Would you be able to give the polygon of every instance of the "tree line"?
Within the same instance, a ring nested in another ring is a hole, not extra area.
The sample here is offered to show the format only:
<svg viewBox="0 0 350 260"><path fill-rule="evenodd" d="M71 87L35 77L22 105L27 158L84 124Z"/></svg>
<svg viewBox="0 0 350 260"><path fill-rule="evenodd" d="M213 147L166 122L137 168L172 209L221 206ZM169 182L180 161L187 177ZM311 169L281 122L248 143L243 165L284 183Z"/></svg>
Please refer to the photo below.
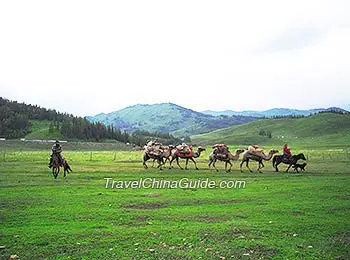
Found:
<svg viewBox="0 0 350 260"><path fill-rule="evenodd" d="M99 122L93 123L89 122L86 118L78 117L65 113L61 113L55 110L43 108L36 105L28 105L24 103L20 103L0 97L0 137L9 139L21 138L31 132L31 120L46 120L51 121L48 131L50 132L59 131L65 138L70 139L88 140L99 141L108 139L115 140L126 143L131 143L142 146L150 139L156 139L165 144L178 143L181 141L168 133L153 133L145 131L136 131L130 134L130 133L121 130L112 126L107 126Z"/></svg>

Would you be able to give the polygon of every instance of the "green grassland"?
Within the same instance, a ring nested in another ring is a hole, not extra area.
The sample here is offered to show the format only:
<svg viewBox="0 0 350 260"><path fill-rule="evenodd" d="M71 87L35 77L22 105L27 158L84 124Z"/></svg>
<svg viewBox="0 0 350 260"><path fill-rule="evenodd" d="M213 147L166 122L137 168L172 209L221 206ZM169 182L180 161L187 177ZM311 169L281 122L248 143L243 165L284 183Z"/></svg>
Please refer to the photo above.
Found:
<svg viewBox="0 0 350 260"><path fill-rule="evenodd" d="M65 149L64 154L74 170L65 179L60 172L59 178L55 180L47 167L50 150L28 151L13 151L0 149L0 194L1 198L0 259L8 259L10 255L16 255L21 259L348 259L350 252L350 203L349 151L343 149L321 150L299 149L294 152L304 152L308 159L307 171L299 174L273 171L271 162L267 162L262 174L238 171L238 162L234 162L233 172L225 174L223 163L217 162L218 172L207 168L207 159L210 152L209 148L197 161L200 170L196 171L190 162L188 170L171 169L165 168L162 172L155 168L143 169L141 162L142 151L77 151ZM241 189L215 188L211 189L182 187L173 189L141 188L105 188L107 177L114 180L131 181L146 178L176 181L186 177L191 180L208 179L218 184L222 181L246 181L246 187ZM233 150L239 146L229 146Z"/></svg>
<svg viewBox="0 0 350 260"><path fill-rule="evenodd" d="M292 146L298 146L312 148L347 147L350 142L350 114L321 113L309 117L299 118L290 118L262 119L249 123L218 130L205 134L191 136L193 143L204 144L222 143L231 144L245 144L276 145L280 147L286 142ZM262 130L266 132L271 132L272 138L258 134Z"/></svg>

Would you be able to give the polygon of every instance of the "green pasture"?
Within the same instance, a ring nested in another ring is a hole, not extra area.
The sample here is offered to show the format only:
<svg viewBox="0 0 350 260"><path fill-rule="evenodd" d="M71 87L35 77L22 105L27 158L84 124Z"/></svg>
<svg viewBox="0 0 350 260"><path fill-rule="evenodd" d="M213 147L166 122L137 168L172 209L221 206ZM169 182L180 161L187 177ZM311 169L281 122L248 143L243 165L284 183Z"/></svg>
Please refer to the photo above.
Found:
<svg viewBox="0 0 350 260"><path fill-rule="evenodd" d="M335 149L341 147L347 148L350 141L350 114L321 113L309 117L299 118L286 118L262 119L252 122L233 126L198 135L191 136L192 142L200 144L213 144L217 143L236 144L246 144L273 145L282 146L285 142L292 147L299 146L303 148L314 149L327 149L331 147ZM271 132L271 138L259 134L260 131Z"/></svg>
<svg viewBox="0 0 350 260"><path fill-rule="evenodd" d="M165 168L161 171L154 167L143 169L141 161L142 151L77 151L65 149L64 154L74 171L64 178L61 172L58 179L54 179L47 166L50 153L49 149L40 151L0 149L0 194L1 198L0 231L0 259L6 259L15 254L21 259L348 259L350 238L350 174L349 151L344 149L304 150L300 146L292 152L304 152L309 162L305 173L285 173L286 166L280 166L281 172L274 172L270 162L266 162L262 174L239 171L238 162L234 162L233 171L226 174L222 161L217 163L219 172L207 168L207 161L210 150L209 146L207 150L197 161L200 170L196 171L190 161L189 170L171 169ZM178 181L186 178L190 181L207 180L215 182L216 188L185 187L169 188L118 188L106 187L106 177L116 182L136 181L146 178L161 181ZM222 181L229 182L245 181L245 188L219 188ZM250 167L256 170L256 163L252 162Z"/></svg>

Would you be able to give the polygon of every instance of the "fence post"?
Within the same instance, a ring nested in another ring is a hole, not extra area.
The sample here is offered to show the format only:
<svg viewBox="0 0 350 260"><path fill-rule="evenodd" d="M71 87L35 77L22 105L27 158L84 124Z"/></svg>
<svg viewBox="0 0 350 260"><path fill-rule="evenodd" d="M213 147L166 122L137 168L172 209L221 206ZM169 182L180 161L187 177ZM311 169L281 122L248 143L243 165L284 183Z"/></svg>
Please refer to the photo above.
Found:
<svg viewBox="0 0 350 260"><path fill-rule="evenodd" d="M114 161L116 161L116 152L114 152Z"/></svg>
<svg viewBox="0 0 350 260"><path fill-rule="evenodd" d="M92 150L90 153L90 161L92 161Z"/></svg>

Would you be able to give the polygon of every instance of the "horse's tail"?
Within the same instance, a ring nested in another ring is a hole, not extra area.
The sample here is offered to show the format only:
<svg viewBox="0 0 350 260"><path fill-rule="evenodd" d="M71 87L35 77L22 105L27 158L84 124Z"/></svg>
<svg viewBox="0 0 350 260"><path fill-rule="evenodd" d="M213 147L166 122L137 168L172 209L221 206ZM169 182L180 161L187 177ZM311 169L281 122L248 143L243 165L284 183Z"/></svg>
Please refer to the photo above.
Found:
<svg viewBox="0 0 350 260"><path fill-rule="evenodd" d="M277 156L275 155L273 158L272 163L273 167L275 167L275 163L276 163Z"/></svg>
<svg viewBox="0 0 350 260"><path fill-rule="evenodd" d="M71 171L72 171L72 170L70 166L67 161L65 162L68 170Z"/></svg>

